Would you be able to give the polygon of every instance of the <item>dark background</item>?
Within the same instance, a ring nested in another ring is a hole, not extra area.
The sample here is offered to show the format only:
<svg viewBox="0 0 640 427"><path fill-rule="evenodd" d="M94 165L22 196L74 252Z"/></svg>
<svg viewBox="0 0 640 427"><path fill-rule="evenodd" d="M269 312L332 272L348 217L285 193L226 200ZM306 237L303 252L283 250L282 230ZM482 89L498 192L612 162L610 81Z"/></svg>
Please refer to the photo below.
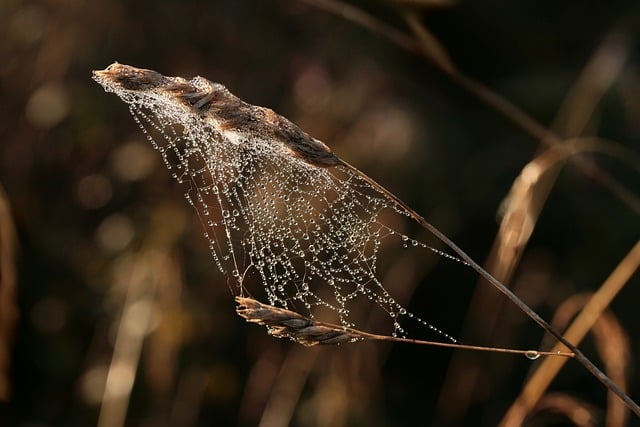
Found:
<svg viewBox="0 0 640 427"><path fill-rule="evenodd" d="M140 352L133 346L127 356L136 378L131 394L124 392L125 426L188 425L297 425L301 426L376 425L495 425L518 394L533 363L522 356L466 354L468 363L480 366L484 376L476 383L452 384L451 350L370 343L308 349L272 337L235 315L232 294L214 267L198 223L155 152L149 148L123 103L90 80L91 71L119 62L186 77L200 75L222 83L248 102L271 107L332 147L335 152L381 182L445 232L479 262L486 260L498 229L500 205L522 168L540 151L539 141L440 72L421 56L404 51L381 34L300 1L28 1L4 0L0 5L0 182L5 190L17 232L18 321L14 339L0 343L10 350L11 397L0 409L2 426L95 426L127 296L139 274L156 281L156 299ZM460 70L513 102L545 126L563 127L558 114L569 92L604 39L612 40L611 51L625 62L598 99L584 134L604 137L628 151L620 159L607 153L590 156L606 173L639 195L638 170L626 162L640 152L640 77L637 50L640 10L636 1L478 1L421 10L422 22L437 36ZM563 301L575 294L595 291L639 238L638 213L569 162L559 174L513 279L518 293L548 320ZM504 309L488 304L469 310L477 278L462 266L439 261L428 266L397 256L387 269L414 312L445 331L470 343L536 349L544 334L509 305ZM631 395L640 398L637 362L640 353L639 282L635 276L610 307L629 339ZM606 415L606 389L575 362L570 362L551 387L590 406L600 423ZM361 2L370 14L408 33L399 5ZM530 425L563 425L568 420L542 411L529 420ZM474 332L472 325L498 312L498 332ZM587 338L584 349L598 363L598 344Z"/></svg>

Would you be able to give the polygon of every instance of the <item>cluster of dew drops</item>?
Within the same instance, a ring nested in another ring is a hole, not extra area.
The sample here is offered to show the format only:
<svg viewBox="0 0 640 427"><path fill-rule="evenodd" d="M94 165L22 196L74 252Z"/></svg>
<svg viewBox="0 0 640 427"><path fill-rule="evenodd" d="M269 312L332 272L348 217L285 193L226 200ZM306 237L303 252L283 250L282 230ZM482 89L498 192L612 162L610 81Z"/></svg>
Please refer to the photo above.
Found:
<svg viewBox="0 0 640 427"><path fill-rule="evenodd" d="M354 175L339 178L328 170L311 167L299 159L284 158L282 153L269 152L268 147L243 155L255 157L237 161L238 155L220 154L220 150L238 150L235 144L211 144L225 141L218 136L212 139L212 128L192 126L188 135L180 134L186 126L178 122L184 118L174 115L162 116L162 106L152 107L150 115L130 103L131 114L155 149L159 150L166 166L172 170L172 177L180 182L187 179L193 182L211 180L211 184L194 187L195 193L187 192L184 197L204 217L205 237L217 268L224 273L227 265L236 252L246 252L261 272L270 303L287 307L287 284L294 283L293 299L301 300L310 313L313 305L322 305L336 311L344 327L356 327L348 319L349 314L348 303L358 295L363 295L384 309L393 321L393 337L406 335L398 319L405 315L455 343L454 338L408 311L393 299L376 277L377 252L382 239L381 230L386 229L386 236L399 236L404 248L421 247L458 261L455 257L377 223L378 212L387 207L405 215L393 202L369 187L372 196L353 189L352 183L358 179ZM332 287L337 306L320 298L309 285L313 276ZM357 283L354 291L341 291L346 279L337 277L327 265L333 262L340 264L341 272ZM261 162L266 171L263 183L251 182L252 173L242 174L238 169L249 164L253 172ZM214 221L210 215L211 209L209 195L220 201L221 221ZM241 226L249 227L249 235L239 241L230 239L233 232L241 232ZM304 259L305 273L298 272L291 260L294 256ZM261 202L246 194L250 189L266 191ZM242 268L234 264L230 268L233 278L240 280ZM224 227L227 238L213 237L215 227ZM361 249L368 243L374 243L372 252L364 255ZM325 190L341 195L334 200L326 199ZM150 125L162 140L158 141L145 127ZM312 202L319 202L325 208L314 212ZM235 191L230 191L229 179L236 179ZM220 159L236 158L236 163L226 164ZM197 166L189 163L195 158L200 158ZM268 194L267 186L278 190ZM367 183L359 182L359 187L367 187ZM314 182L310 187L303 182ZM285 215L276 211L283 208ZM284 241L296 242L288 245ZM297 214L306 212L307 216Z"/></svg>

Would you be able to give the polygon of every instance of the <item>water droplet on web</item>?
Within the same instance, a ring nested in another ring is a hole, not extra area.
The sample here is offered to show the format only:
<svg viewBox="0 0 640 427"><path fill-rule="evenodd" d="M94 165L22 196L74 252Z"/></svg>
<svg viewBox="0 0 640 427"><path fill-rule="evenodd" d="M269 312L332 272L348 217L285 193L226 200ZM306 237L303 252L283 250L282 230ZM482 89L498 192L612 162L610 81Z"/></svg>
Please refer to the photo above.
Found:
<svg viewBox="0 0 640 427"><path fill-rule="evenodd" d="M535 360L539 358L540 357L540 353L538 351L530 350L525 352L525 356L529 359L531 360Z"/></svg>
<svg viewBox="0 0 640 427"><path fill-rule="evenodd" d="M387 291L381 279L388 272L381 268L381 254L388 255L384 241L388 236L400 237L403 247L429 247L390 227L408 230L402 222L409 217L406 210L355 170L343 166L318 167L308 160L313 154L324 155L328 152L315 152L313 146L295 148L299 141L283 141L277 132L246 132L236 125L224 121L235 112L229 107L225 110L184 108L184 99L175 91L156 88L153 92L143 89L127 90L116 81L105 86L128 103L133 116L176 180L183 181L188 190L185 197L203 219L210 250L218 269L242 285L240 272L256 271L269 303L283 306L287 300L297 299L309 312L303 314L313 317L316 308L338 314L342 327L358 326L352 311L365 312L358 304L363 304L388 313L394 336L405 336L401 319L430 329L455 342L451 337L400 306ZM209 89L210 82L200 78L192 81L180 80L180 85L191 84L195 95ZM257 128L266 124L259 113L260 107L249 106L247 119ZM538 352L529 352L527 358L538 357ZM429 248L439 255L455 259L437 250ZM220 92L223 101L229 92ZM176 82L168 76L166 83Z"/></svg>

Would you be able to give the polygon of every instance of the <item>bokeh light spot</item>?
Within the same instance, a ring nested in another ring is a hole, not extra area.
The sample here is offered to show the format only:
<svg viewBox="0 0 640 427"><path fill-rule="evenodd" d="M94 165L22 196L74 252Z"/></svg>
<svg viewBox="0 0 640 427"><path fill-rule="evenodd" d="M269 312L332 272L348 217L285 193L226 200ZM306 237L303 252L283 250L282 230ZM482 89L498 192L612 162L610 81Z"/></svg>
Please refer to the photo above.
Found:
<svg viewBox="0 0 640 427"><path fill-rule="evenodd" d="M67 90L60 83L47 83L34 91L31 95L27 103L25 113L28 121L34 126L44 128L50 128L56 126L68 115L70 107L70 98Z"/></svg>
<svg viewBox="0 0 640 427"><path fill-rule="evenodd" d="M97 405L101 403L104 392L108 370L108 365L101 365L93 366L84 373L80 379L79 387L82 400L89 405Z"/></svg>
<svg viewBox="0 0 640 427"><path fill-rule="evenodd" d="M111 198L112 194L112 187L110 181L105 176L98 174L92 174L81 179L78 184L77 191L78 202L86 209L96 209L105 206Z"/></svg>
<svg viewBox="0 0 640 427"><path fill-rule="evenodd" d="M154 151L145 143L139 140L131 140L118 148L113 154L111 160L111 168L116 176L123 181L137 181L145 178L150 174L158 163Z"/></svg>
<svg viewBox="0 0 640 427"><path fill-rule="evenodd" d="M135 234L135 227L133 222L127 215L117 213L105 218L97 228L95 237L98 244L105 252L118 252L126 248L133 238Z"/></svg>

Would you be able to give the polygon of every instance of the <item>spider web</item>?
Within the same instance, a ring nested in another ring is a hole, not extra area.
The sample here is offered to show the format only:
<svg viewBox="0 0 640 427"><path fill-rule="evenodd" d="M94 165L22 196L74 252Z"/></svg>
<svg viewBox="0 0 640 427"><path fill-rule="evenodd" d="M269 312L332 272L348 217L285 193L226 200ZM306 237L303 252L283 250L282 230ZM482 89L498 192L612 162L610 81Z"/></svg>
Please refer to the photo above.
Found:
<svg viewBox="0 0 640 427"><path fill-rule="evenodd" d="M100 78L94 77L108 91L113 92L129 105L130 112L151 143L160 153L173 178L186 186L185 198L197 211L216 266L228 279L233 292L239 296L248 291L249 283L257 283L271 305L306 312L309 317L338 322L345 328L357 327L352 311L366 300L385 311L392 324L392 336L406 337L404 323L408 318L455 342L453 338L408 311L392 297L382 284L378 270L381 252L391 241L398 246L427 248L447 257L452 257L394 230L388 217L407 214L396 202L346 166L320 167L294 155L267 135L254 133L249 137L221 127L176 97L156 88L127 88ZM198 77L188 81L180 80L202 92L217 84Z"/></svg>

